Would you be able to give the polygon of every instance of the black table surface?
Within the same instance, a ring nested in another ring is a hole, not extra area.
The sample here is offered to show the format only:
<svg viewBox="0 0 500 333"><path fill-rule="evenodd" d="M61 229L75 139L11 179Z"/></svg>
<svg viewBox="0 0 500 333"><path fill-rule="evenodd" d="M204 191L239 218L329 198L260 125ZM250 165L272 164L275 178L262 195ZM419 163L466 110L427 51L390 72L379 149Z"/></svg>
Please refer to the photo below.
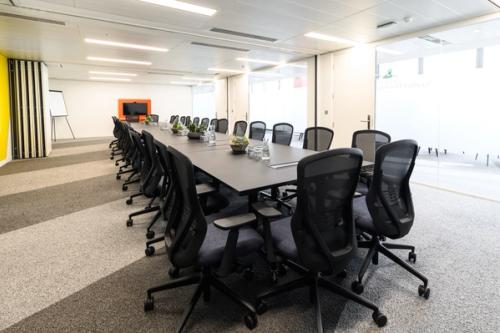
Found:
<svg viewBox="0 0 500 333"><path fill-rule="evenodd" d="M252 193L261 190L293 183L297 180L296 164L303 158L316 153L315 151L270 143L270 161L257 161L249 158L247 154L234 155L229 145L230 136L216 132L216 144L212 147L199 140L191 140L184 136L175 135L168 130L161 130L156 126L150 126L139 123L133 123L132 127L137 131L145 130L151 133L156 140L168 146L172 146L190 158L194 166L233 189L241 195ZM262 144L260 141L250 140L250 145ZM363 165L373 164L364 161Z"/></svg>

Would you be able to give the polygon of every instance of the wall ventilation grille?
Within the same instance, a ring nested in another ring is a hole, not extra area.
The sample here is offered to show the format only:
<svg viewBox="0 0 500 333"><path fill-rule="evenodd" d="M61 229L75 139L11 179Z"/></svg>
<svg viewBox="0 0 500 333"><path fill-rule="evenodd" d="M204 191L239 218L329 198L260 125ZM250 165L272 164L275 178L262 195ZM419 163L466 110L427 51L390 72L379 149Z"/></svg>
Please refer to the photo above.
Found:
<svg viewBox="0 0 500 333"><path fill-rule="evenodd" d="M451 43L451 42L441 39L434 37L430 35L427 35L418 37L419 38L435 44L442 45L450 45Z"/></svg>
<svg viewBox="0 0 500 333"><path fill-rule="evenodd" d="M228 46L219 45L206 43L200 42L191 42L192 45L208 47L223 49L238 51L244 52L248 52L251 50L247 49L234 47Z"/></svg>

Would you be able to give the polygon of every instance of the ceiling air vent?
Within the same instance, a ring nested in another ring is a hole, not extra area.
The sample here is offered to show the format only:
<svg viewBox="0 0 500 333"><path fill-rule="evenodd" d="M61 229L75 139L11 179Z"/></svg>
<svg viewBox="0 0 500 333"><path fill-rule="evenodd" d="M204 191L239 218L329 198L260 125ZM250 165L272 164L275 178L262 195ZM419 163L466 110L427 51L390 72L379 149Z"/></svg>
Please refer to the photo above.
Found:
<svg viewBox="0 0 500 333"><path fill-rule="evenodd" d="M213 28L209 31L226 34L253 39L254 39L271 42L276 42L277 40L276 38L266 37L267 36L262 36L251 34L240 32L229 30L218 28Z"/></svg>
<svg viewBox="0 0 500 333"><path fill-rule="evenodd" d="M247 49L239 48L235 47L219 45L212 44L200 42L191 42L192 45L208 47L223 49L233 50L235 51L248 52L251 50Z"/></svg>
<svg viewBox="0 0 500 333"><path fill-rule="evenodd" d="M418 37L419 38L435 44L442 45L450 45L451 43L451 42L441 39L434 37L430 35L427 35Z"/></svg>
<svg viewBox="0 0 500 333"><path fill-rule="evenodd" d="M65 22L47 19L35 17L21 15L3 12L0 12L0 16L8 17L12 18L19 19L27 20L37 22L52 24L65 26Z"/></svg>
<svg viewBox="0 0 500 333"><path fill-rule="evenodd" d="M388 28L392 26L397 24L398 23L394 21L391 21L387 22L377 25L376 29L383 29Z"/></svg>

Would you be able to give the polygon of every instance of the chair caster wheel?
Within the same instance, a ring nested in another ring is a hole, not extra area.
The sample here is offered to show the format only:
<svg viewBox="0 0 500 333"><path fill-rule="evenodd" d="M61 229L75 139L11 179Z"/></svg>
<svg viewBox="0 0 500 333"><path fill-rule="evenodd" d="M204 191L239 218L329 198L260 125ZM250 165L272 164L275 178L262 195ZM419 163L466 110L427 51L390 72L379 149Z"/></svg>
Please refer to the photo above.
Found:
<svg viewBox="0 0 500 333"><path fill-rule="evenodd" d="M430 296L430 288L423 286L425 285L420 285L418 288L418 292L419 296L424 297L426 299L428 299Z"/></svg>
<svg viewBox="0 0 500 333"><path fill-rule="evenodd" d="M127 185L123 185L122 187L122 191L127 191L128 190L128 186Z"/></svg>
<svg viewBox="0 0 500 333"><path fill-rule="evenodd" d="M133 199L130 198L126 200L126 204L129 205L131 205L133 203Z"/></svg>
<svg viewBox="0 0 500 333"><path fill-rule="evenodd" d="M169 269L168 273L171 278L178 278L179 276L179 269L177 268L173 268L173 267Z"/></svg>
<svg viewBox="0 0 500 333"><path fill-rule="evenodd" d="M118 166L119 164L119 162L117 160L115 163L115 166Z"/></svg>
<svg viewBox="0 0 500 333"><path fill-rule="evenodd" d="M114 157L112 156L111 155L110 160L114 160Z"/></svg>
<svg viewBox="0 0 500 333"><path fill-rule="evenodd" d="M121 178L120 174L119 176L118 174L116 177L116 180L120 180Z"/></svg>
<svg viewBox="0 0 500 333"><path fill-rule="evenodd" d="M149 257L153 255L154 255L155 251L155 248L151 246L148 246L145 250L145 255Z"/></svg>
<svg viewBox="0 0 500 333"><path fill-rule="evenodd" d="M132 219L128 219L126 223L126 226L129 227L133 226L133 220Z"/></svg>
<svg viewBox="0 0 500 333"><path fill-rule="evenodd" d="M256 328L258 322L255 313L251 313L247 315L244 318L245 325L246 325L248 329L252 330Z"/></svg>
<svg viewBox="0 0 500 333"><path fill-rule="evenodd" d="M337 276L339 279L345 279L347 277L347 273L346 270L344 270L340 272Z"/></svg>
<svg viewBox="0 0 500 333"><path fill-rule="evenodd" d="M415 252L410 252L408 256L408 260L413 263L415 263L417 258L417 256Z"/></svg>
<svg viewBox="0 0 500 333"><path fill-rule="evenodd" d="M246 280L249 281L253 280L254 276L254 271L250 268L248 268L244 270L243 275Z"/></svg>
<svg viewBox="0 0 500 333"><path fill-rule="evenodd" d="M145 312L149 312L154 310L154 299L151 295L151 297L148 297L144 303L144 310Z"/></svg>
<svg viewBox="0 0 500 333"><path fill-rule="evenodd" d="M146 238L149 239L153 239L155 236L155 232L151 230L146 233Z"/></svg>
<svg viewBox="0 0 500 333"><path fill-rule="evenodd" d="M268 308L267 304L263 301L258 301L256 308L256 313L259 315L263 315L266 311L267 313Z"/></svg>
<svg viewBox="0 0 500 333"><path fill-rule="evenodd" d="M379 312L374 312L372 315L373 320L374 320L378 327L383 327L386 325L387 321L387 317L381 313Z"/></svg>
<svg viewBox="0 0 500 333"><path fill-rule="evenodd" d="M364 288L362 284L358 281L353 281L351 285L351 290L357 294L362 294L364 290Z"/></svg>
<svg viewBox="0 0 500 333"><path fill-rule="evenodd" d="M287 274L287 270L285 266L282 264L281 263L278 267L277 272L279 277L282 277L286 275Z"/></svg>

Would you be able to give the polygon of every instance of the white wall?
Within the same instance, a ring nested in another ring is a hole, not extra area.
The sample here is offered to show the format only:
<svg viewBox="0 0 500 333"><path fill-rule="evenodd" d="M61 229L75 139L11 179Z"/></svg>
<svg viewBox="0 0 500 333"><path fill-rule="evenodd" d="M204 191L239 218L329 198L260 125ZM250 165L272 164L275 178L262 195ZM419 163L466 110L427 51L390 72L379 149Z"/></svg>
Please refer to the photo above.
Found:
<svg viewBox="0 0 500 333"><path fill-rule="evenodd" d="M232 133L233 128L236 121L243 120L248 121L249 103L249 79L248 74L241 74L243 75L234 76L229 78L229 122L228 133Z"/></svg>
<svg viewBox="0 0 500 333"><path fill-rule="evenodd" d="M225 79L215 80L215 99L216 107L216 117L219 119L226 118L228 117L227 112L228 114L227 89L227 80Z"/></svg>
<svg viewBox="0 0 500 333"><path fill-rule="evenodd" d="M370 46L360 46L333 53L333 74L331 87L333 95L332 111L333 128L335 133L333 147L350 147L352 142L352 135L354 131L367 128L367 124L362 122L369 114L372 119L372 129L373 125L375 106L375 69L376 64L375 49ZM327 123L330 120L324 119Z"/></svg>
<svg viewBox="0 0 500 333"><path fill-rule="evenodd" d="M151 99L151 113L160 115L160 120L168 121L171 115L177 114L182 115L192 115L192 94L191 87L180 86L131 84L83 81L62 80L50 79L50 89L63 91L69 116L68 119L77 138L112 136L113 126L111 117L117 115L118 109L118 102L119 98L140 99ZM72 138L64 118L56 119L56 129L57 139Z"/></svg>

